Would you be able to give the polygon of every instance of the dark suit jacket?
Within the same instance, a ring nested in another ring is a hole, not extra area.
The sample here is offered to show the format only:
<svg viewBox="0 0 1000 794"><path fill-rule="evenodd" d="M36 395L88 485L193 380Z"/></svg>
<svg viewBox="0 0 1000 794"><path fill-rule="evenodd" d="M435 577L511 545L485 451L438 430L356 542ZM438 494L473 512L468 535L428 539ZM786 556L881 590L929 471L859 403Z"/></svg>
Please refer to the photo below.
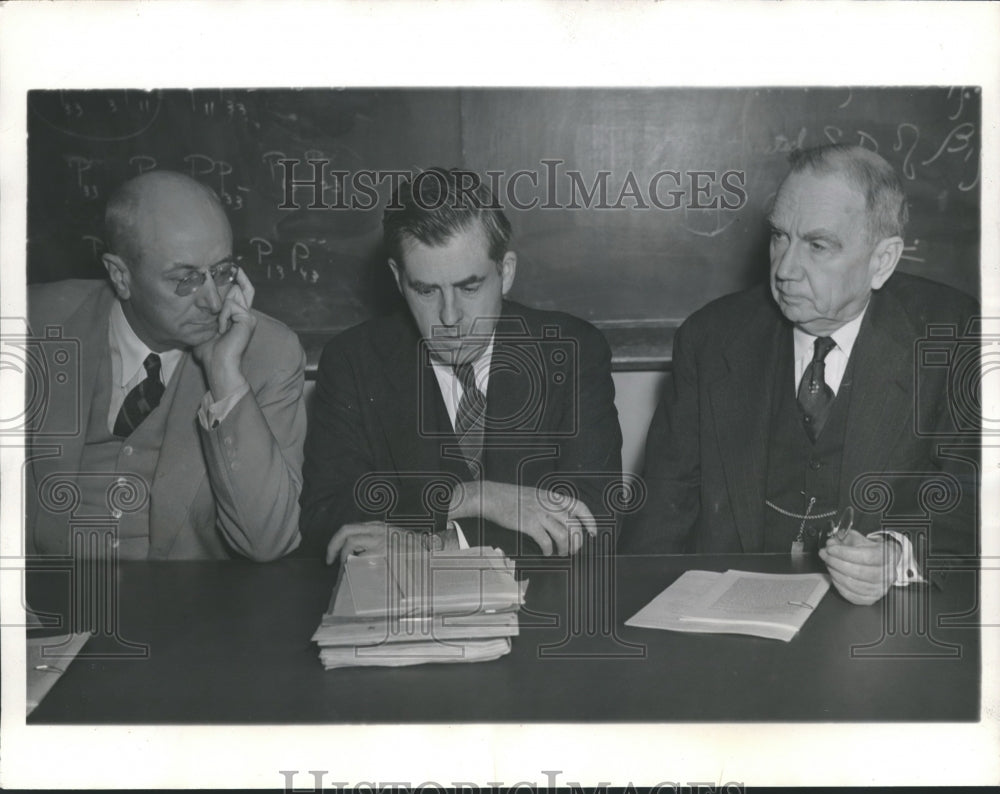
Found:
<svg viewBox="0 0 1000 794"><path fill-rule="evenodd" d="M358 325L329 341L321 357L305 455L302 522L303 548L322 556L332 534L345 523L375 519L426 529L442 527L453 485L472 477L464 461L458 457L456 440L429 360L409 313L400 313ZM615 519L607 504L621 496L611 492L621 484L621 436L610 369L610 350L602 335L588 323L563 313L541 311L506 302L496 332L487 396L487 426L483 459L484 479L549 489L563 483L577 493L605 527ZM461 525L471 544L492 543L518 554L517 543L523 540L526 553L538 548L527 536L501 530L482 535L467 518Z"/></svg>
<svg viewBox="0 0 1000 794"><path fill-rule="evenodd" d="M623 551L750 553L763 550L769 427L778 351L790 329L764 285L716 300L691 316L677 332L673 349L673 375L654 416L648 433L645 471L647 502L622 539ZM931 324L948 324L956 340L943 347L978 349L978 342L959 342L978 307L967 295L933 282L897 272L872 298L853 350L854 386L848 414L839 490L839 505L855 504L860 532L875 531L885 518L932 516L931 551L975 555L976 541L978 430L962 434L948 380L949 366L928 364L918 352ZM886 493L892 493L892 504L885 504Z"/></svg>
<svg viewBox="0 0 1000 794"><path fill-rule="evenodd" d="M207 432L197 419L197 409L208 388L201 366L186 352L171 379L179 379L169 411L153 481L149 486L150 559L225 559L235 553L257 560L272 560L294 549L299 541L298 527L302 448L305 431L303 392L305 356L295 335L279 322L257 312L258 321L243 360L243 370L251 389L216 428ZM80 377L63 390L52 384L42 426L28 435L30 464L26 466L27 536L29 553L67 554L71 509L55 513L39 503L38 487L52 478L76 479L93 397L97 384L96 372L109 353L108 321L115 296L108 283L97 280L72 280L30 287L28 299L29 325L37 338L54 331L78 346ZM54 344L48 339L38 346Z"/></svg>

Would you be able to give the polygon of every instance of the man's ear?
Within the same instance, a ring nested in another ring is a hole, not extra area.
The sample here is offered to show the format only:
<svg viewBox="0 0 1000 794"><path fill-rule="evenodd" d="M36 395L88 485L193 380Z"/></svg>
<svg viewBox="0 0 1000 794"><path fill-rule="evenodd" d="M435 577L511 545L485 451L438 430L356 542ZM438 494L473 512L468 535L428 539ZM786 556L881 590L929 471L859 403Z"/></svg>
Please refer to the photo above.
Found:
<svg viewBox="0 0 1000 794"><path fill-rule="evenodd" d="M401 293L403 292L402 277L402 273L401 269L394 259L390 258L388 260L388 264L393 274L397 287Z"/></svg>
<svg viewBox="0 0 1000 794"><path fill-rule="evenodd" d="M105 253L102 257L102 262L107 270L114 289L120 300L127 300L130 298L130 283L131 275L126 264L119 256L109 253Z"/></svg>
<svg viewBox="0 0 1000 794"><path fill-rule="evenodd" d="M902 237L895 236L882 239L877 244L871 255L872 277L872 289L876 290L882 287L893 273L900 259L904 245Z"/></svg>
<svg viewBox="0 0 1000 794"><path fill-rule="evenodd" d="M502 293L505 297L512 287L514 282L517 264L517 256L515 252L511 251L507 251L502 259L500 267L500 272L502 283Z"/></svg>

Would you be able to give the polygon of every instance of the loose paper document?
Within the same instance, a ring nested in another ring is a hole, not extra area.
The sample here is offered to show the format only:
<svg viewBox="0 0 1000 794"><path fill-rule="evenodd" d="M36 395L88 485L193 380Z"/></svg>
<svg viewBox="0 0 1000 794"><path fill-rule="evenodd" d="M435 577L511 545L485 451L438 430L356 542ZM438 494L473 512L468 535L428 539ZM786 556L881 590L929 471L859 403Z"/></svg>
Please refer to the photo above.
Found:
<svg viewBox="0 0 1000 794"><path fill-rule="evenodd" d="M767 574L730 570L724 573L701 571L688 571L629 620L625 625L688 632L746 634L788 641L796 634L829 589L829 578L823 574Z"/></svg>
<svg viewBox="0 0 1000 794"><path fill-rule="evenodd" d="M26 699L26 714L30 715L70 664L91 635L87 632L26 639L27 684Z"/></svg>

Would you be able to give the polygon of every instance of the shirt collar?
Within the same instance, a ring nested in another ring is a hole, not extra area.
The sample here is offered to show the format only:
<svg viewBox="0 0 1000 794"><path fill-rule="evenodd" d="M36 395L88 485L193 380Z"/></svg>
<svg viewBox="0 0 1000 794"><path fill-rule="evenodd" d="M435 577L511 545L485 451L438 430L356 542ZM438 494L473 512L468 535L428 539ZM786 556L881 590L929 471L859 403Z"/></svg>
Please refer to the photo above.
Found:
<svg viewBox="0 0 1000 794"><path fill-rule="evenodd" d="M489 342L478 357L472 362L476 383L482 393L486 393L495 339L495 334L490 337ZM457 377L453 366L432 358L432 364L436 371L453 378Z"/></svg>
<svg viewBox="0 0 1000 794"><path fill-rule="evenodd" d="M124 314L120 301L116 300L112 306L109 324L109 341L114 365L113 370L116 385L123 388L130 382L143 367L143 362L152 351L135 333ZM168 383L172 374L183 355L183 351L175 349L159 353L161 364L161 379L164 384Z"/></svg>
<svg viewBox="0 0 1000 794"><path fill-rule="evenodd" d="M862 321L867 311L868 304L865 309L856 317L831 333L829 335L848 359L859 334ZM817 337L795 327L793 333L796 359L812 360L814 341Z"/></svg>

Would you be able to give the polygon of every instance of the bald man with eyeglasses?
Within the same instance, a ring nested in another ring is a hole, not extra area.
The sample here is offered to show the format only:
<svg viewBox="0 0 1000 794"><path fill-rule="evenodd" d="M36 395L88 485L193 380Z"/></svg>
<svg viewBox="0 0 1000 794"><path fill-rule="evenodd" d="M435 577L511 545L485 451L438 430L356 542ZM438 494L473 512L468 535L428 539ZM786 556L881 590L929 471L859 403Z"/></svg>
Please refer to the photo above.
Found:
<svg viewBox="0 0 1000 794"><path fill-rule="evenodd" d="M302 455L306 423L303 396L305 356L295 334L277 321L252 309L254 288L233 257L231 228L216 194L193 179L171 171L152 171L128 181L111 197L106 210L107 253L102 257L110 280L72 280L29 287L29 323L37 346L59 343L79 362L78 386L65 390L48 383L41 420L28 436L26 541L29 555L115 555L121 559L224 559L238 556L266 562L297 548ZM102 532L93 529L101 516L108 519Z"/></svg>

